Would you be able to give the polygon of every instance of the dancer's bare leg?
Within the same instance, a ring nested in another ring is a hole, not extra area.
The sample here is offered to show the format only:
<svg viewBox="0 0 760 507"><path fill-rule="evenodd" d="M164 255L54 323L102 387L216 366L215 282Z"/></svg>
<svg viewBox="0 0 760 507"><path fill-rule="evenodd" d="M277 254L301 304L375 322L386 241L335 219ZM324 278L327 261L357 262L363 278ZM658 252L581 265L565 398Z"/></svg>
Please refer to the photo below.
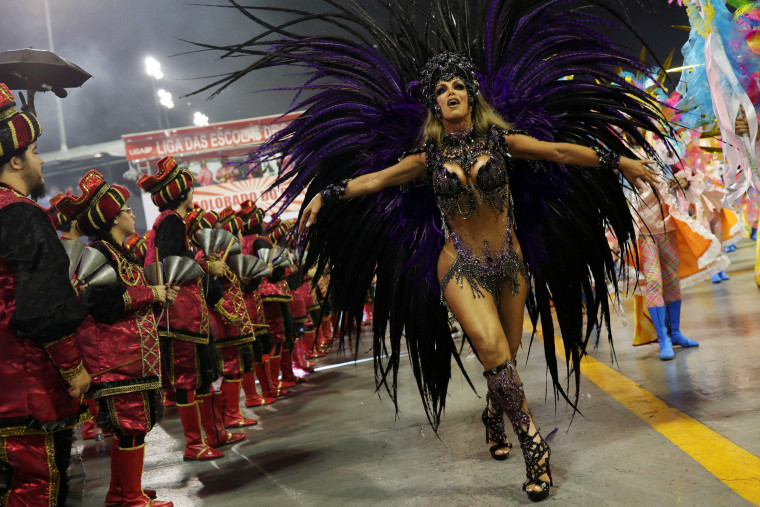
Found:
<svg viewBox="0 0 760 507"><path fill-rule="evenodd" d="M470 284L467 280L463 280L461 285L453 279L445 288L444 297L452 312L469 338L478 355L481 363L486 371L496 368L513 359L500 312L491 294L482 289L483 297L474 298ZM509 322L510 328L515 329L519 323L519 335L522 335L522 318L525 298L527 294L527 283L522 283L518 297L512 297L511 288L503 294L502 301L505 317ZM457 256L452 244L446 244L440 255L438 265L439 281L443 278ZM538 435L531 417L525 430L531 435ZM530 414L523 393L521 391L522 403L520 409L526 414ZM542 487L531 483L526 489L530 491L540 492ZM549 482L549 476L544 474L539 479ZM515 373L516 382L522 391L521 384ZM515 345L519 347L519 339Z"/></svg>

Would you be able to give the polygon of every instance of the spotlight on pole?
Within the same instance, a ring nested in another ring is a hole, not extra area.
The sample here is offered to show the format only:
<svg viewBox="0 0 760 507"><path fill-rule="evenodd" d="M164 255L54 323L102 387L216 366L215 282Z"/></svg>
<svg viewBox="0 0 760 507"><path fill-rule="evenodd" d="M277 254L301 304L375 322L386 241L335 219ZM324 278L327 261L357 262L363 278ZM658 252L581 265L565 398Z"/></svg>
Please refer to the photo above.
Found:
<svg viewBox="0 0 760 507"><path fill-rule="evenodd" d="M199 126L207 126L209 123L209 119L207 116L200 112L195 112L193 117L193 121L194 125Z"/></svg>
<svg viewBox="0 0 760 507"><path fill-rule="evenodd" d="M164 75L161 69L161 65L155 58L151 57L147 57L145 60L145 70L148 75L157 80L162 79Z"/></svg>
<svg viewBox="0 0 760 507"><path fill-rule="evenodd" d="M174 108L173 98L171 93L163 89L158 89L157 93L160 100L160 104L169 109Z"/></svg>

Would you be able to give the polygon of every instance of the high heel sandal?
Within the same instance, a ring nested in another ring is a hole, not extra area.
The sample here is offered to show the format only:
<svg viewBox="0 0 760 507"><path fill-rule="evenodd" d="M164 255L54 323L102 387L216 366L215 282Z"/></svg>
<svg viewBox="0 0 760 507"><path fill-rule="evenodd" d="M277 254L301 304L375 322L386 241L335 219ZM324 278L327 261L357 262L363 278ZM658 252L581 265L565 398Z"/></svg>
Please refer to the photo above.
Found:
<svg viewBox="0 0 760 507"><path fill-rule="evenodd" d="M500 409L495 414L489 410L490 404L487 397L487 404L482 415L482 419L486 432L486 443L496 442L488 448L491 455L494 460L504 460L508 459L511 450L513 446L507 439L505 432L503 413ZM507 453L498 454L496 452L506 449Z"/></svg>
<svg viewBox="0 0 760 507"><path fill-rule="evenodd" d="M533 436L529 435L528 432L520 428L515 428L526 463L526 472L528 480L523 485L523 491L525 491L531 501L539 501L543 500L549 496L549 487L553 485L550 470L550 462L551 451L545 440L541 437L538 428ZM531 485L537 485L541 487L541 491L528 491L527 487ZM549 475L549 482L543 481L539 477L544 474ZM537 435L540 440L536 443L535 439Z"/></svg>

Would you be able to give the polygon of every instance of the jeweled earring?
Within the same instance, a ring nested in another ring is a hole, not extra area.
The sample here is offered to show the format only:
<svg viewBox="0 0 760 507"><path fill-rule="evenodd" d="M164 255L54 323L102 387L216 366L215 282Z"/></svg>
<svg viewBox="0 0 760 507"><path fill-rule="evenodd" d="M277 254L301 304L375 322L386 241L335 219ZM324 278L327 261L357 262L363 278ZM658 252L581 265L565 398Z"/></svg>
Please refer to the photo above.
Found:
<svg viewBox="0 0 760 507"><path fill-rule="evenodd" d="M437 117L440 118L442 114L441 108L439 104L435 104L434 107L434 112Z"/></svg>

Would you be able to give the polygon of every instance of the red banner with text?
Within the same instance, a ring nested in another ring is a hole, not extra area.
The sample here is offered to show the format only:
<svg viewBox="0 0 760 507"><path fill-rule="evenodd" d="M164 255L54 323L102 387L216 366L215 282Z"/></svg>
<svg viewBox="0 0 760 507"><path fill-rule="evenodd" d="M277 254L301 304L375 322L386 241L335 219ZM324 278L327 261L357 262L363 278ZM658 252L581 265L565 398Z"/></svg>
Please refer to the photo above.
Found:
<svg viewBox="0 0 760 507"><path fill-rule="evenodd" d="M193 202L206 210L220 211L231 205L235 210L239 209L241 203L250 199L261 209L266 210L281 196L287 184L277 186L269 191L269 187L275 182L275 177L261 177L193 188ZM158 215L158 208L152 203L149 193L143 193L142 198L148 226L151 227ZM295 218L303 202L305 193L303 193L296 198L283 215L284 218Z"/></svg>
<svg viewBox="0 0 760 507"><path fill-rule="evenodd" d="M289 115L265 117L214 124L202 127L191 127L126 135L122 136L125 145L126 159L131 160L157 159L169 155L187 155L223 151L239 147L250 147L264 142L298 116L301 113L294 113Z"/></svg>

